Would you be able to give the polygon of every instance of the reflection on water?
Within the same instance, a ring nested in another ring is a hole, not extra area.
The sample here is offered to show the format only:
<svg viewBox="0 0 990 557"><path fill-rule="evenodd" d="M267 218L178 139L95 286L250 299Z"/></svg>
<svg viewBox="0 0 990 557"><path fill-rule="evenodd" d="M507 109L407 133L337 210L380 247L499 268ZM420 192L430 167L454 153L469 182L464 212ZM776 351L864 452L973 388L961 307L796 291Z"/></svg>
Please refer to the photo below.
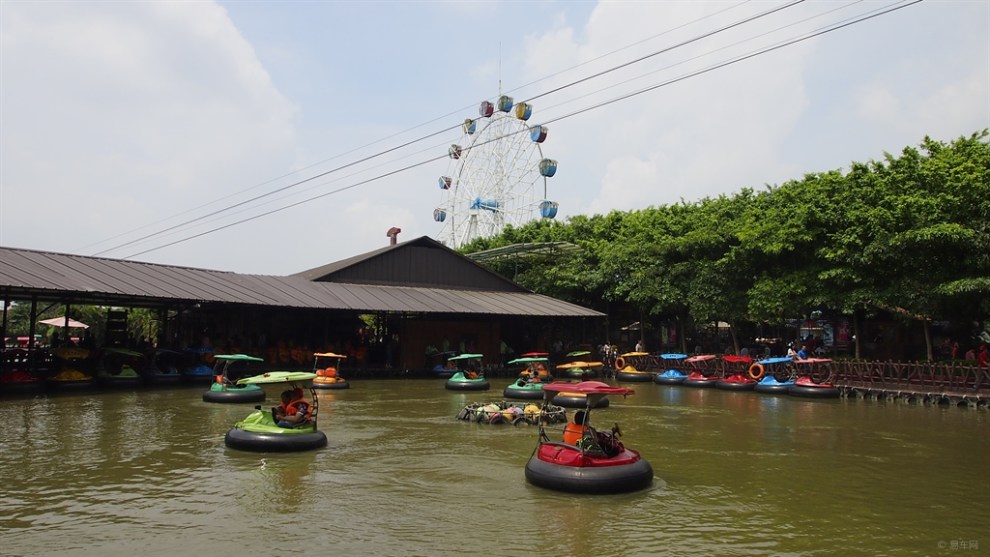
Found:
<svg viewBox="0 0 990 557"><path fill-rule="evenodd" d="M863 401L795 399L785 396L644 384L635 386L636 394L593 412L592 421L603 428L619 422L626 442L650 461L657 476L652 489L614 496L581 496L552 492L527 485L523 470L537 439L532 426L488 425L455 420L456 413L467 403L499 399L503 384L486 393L449 392L440 380L353 381L351 389L321 393L320 423L330 439L326 450L270 455L233 451L223 446L223 434L254 405L202 403L200 387L0 399L1 440L0 555L111 556L137 552L149 556L206 551L216 555L307 552L362 555L460 555L469 551L563 555L817 555L840 551L861 554L940 554L944 547L989 548L984 526L990 522L987 412ZM264 404L275 404L275 390Z"/></svg>

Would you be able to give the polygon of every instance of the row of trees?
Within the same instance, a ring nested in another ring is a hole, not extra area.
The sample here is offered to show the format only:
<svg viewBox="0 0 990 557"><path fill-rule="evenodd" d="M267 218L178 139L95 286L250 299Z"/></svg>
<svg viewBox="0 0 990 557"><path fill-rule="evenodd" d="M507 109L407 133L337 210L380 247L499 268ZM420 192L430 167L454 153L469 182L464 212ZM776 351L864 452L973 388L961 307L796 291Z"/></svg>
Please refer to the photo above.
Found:
<svg viewBox="0 0 990 557"><path fill-rule="evenodd" d="M582 249L557 253L552 265L531 256L489 262L490 267L537 292L603 310L614 304L629 304L652 318L688 323L772 324L818 311L849 316L855 330L862 319L881 312L924 324L929 360L933 353L931 323L935 320L984 322L990 314L990 149L987 130L947 143L925 138L918 148L905 148L898 157L887 153L883 160L852 164L850 169L811 174L786 183L703 200L604 215L574 216L564 221L537 221L467 245L461 251L471 253L520 243L567 242Z"/></svg>

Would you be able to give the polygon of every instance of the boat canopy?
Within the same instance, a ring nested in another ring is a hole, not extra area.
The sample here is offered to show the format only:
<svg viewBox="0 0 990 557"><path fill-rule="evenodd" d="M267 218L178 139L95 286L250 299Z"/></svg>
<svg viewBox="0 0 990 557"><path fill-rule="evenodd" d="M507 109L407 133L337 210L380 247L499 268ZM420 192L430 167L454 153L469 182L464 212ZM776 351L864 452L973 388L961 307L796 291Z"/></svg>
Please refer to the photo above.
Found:
<svg viewBox="0 0 990 557"><path fill-rule="evenodd" d="M479 359L484 357L484 354L466 353L462 354L448 358L448 361L454 361L472 359Z"/></svg>
<svg viewBox="0 0 990 557"><path fill-rule="evenodd" d="M309 380L317 377L317 373L309 372L283 371L274 371L259 375L243 378L237 381L238 385L258 384L287 383Z"/></svg>
<svg viewBox="0 0 990 557"><path fill-rule="evenodd" d="M698 355L688 357L685 361L685 363L693 363L712 360L716 358L717 356L713 354L704 354Z"/></svg>
<svg viewBox="0 0 990 557"><path fill-rule="evenodd" d="M794 358L790 357L772 357L755 362L761 365L777 364L784 363L792 362Z"/></svg>
<svg viewBox="0 0 990 557"><path fill-rule="evenodd" d="M598 381L584 381L576 383L570 382L555 382L543 384L543 391L591 394L616 394L627 395L636 393L633 389L624 387L612 386L606 383Z"/></svg>
<svg viewBox="0 0 990 557"><path fill-rule="evenodd" d="M826 358L808 358L806 359L798 359L794 360L794 363L799 364L813 364L828 363L833 360Z"/></svg>
<svg viewBox="0 0 990 557"><path fill-rule="evenodd" d="M566 354L567 357L573 357L590 355L590 351L583 350L581 351L573 351Z"/></svg>
<svg viewBox="0 0 990 557"><path fill-rule="evenodd" d="M604 364L601 362L574 361L576 362L571 362L562 364L555 366L559 369L589 368L594 367L602 367Z"/></svg>
<svg viewBox="0 0 990 557"><path fill-rule="evenodd" d="M750 363L754 359L748 356L734 355L727 355L722 357L723 360L730 363Z"/></svg>
<svg viewBox="0 0 990 557"><path fill-rule="evenodd" d="M660 358L667 360L678 360L687 358L687 354L675 353L660 354Z"/></svg>
<svg viewBox="0 0 990 557"><path fill-rule="evenodd" d="M314 353L314 357L319 357L338 358L345 359L348 357L345 355L338 354L331 352L324 353Z"/></svg>
<svg viewBox="0 0 990 557"><path fill-rule="evenodd" d="M218 360L231 361L242 361L261 362L265 361L261 358L255 357L243 354L228 354L226 355L215 355L214 359Z"/></svg>
<svg viewBox="0 0 990 557"><path fill-rule="evenodd" d="M522 357L514 359L506 363L511 365L523 363L545 362L549 361L547 357Z"/></svg>
<svg viewBox="0 0 990 557"><path fill-rule="evenodd" d="M619 356L624 357L631 357L629 356L636 357L647 356L650 354L646 352L629 352L621 355Z"/></svg>

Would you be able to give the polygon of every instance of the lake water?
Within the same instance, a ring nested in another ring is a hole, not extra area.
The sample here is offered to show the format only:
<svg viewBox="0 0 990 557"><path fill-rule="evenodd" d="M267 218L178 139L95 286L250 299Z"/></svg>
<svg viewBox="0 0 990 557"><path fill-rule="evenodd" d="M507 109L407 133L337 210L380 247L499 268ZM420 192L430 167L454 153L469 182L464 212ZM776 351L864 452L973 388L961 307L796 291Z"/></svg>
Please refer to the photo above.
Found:
<svg viewBox="0 0 990 557"><path fill-rule="evenodd" d="M491 392L445 391L443 380L352 380L350 390L321 390L320 426L330 438L326 449L293 454L258 454L227 449L223 434L254 405L203 403L201 387L0 398L0 556L58 556L291 555L448 556L465 554L587 556L710 555L981 555L990 553L990 425L987 410L859 400L815 400L634 382L636 394L592 413L592 422L603 429L618 421L626 443L651 461L656 477L651 489L624 495L588 496L552 492L526 484L523 469L537 442L536 427L479 424L454 418L467 403L498 400L509 379L493 379ZM275 404L278 388L271 388L266 405Z"/></svg>

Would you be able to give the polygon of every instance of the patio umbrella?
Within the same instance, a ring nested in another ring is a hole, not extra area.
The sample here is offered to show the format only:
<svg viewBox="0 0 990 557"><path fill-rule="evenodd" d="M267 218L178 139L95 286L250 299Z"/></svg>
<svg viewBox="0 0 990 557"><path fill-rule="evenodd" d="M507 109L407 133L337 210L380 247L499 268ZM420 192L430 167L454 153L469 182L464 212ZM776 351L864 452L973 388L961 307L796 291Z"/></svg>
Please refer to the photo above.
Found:
<svg viewBox="0 0 990 557"><path fill-rule="evenodd" d="M50 318L52 319L39 320L38 323L59 327L78 328L88 329L89 325L69 318L67 322L65 316Z"/></svg>

